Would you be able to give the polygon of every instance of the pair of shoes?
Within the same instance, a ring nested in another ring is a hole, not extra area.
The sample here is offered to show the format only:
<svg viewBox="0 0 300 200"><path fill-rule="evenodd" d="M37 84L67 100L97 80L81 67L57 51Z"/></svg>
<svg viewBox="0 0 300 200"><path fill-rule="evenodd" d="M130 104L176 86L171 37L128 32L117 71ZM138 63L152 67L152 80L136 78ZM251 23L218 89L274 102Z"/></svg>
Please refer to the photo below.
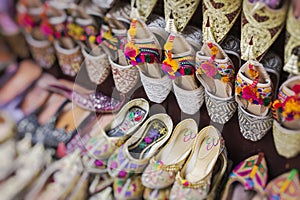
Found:
<svg viewBox="0 0 300 200"><path fill-rule="evenodd" d="M294 76L284 82L280 87L278 95L278 99L273 102L273 115L274 119L273 126L273 133L275 146L277 151L279 155L289 158L296 156L300 151L299 145L300 143L300 113L299 109L300 103L300 76Z"/></svg>
<svg viewBox="0 0 300 200"><path fill-rule="evenodd" d="M298 172L295 168L289 172L282 175L274 179L267 184L268 170L266 162L263 153L259 153L258 155L251 156L237 165L231 173L224 190L222 197L223 200L230 199L266 199L264 198L273 199L298 199L300 192L300 185L298 176Z"/></svg>

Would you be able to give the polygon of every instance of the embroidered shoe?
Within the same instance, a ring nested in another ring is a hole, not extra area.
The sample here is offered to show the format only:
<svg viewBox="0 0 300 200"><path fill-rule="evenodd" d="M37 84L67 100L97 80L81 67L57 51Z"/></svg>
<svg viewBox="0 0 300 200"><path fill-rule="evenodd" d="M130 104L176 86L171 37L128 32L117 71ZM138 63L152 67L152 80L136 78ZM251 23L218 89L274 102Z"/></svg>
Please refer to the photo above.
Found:
<svg viewBox="0 0 300 200"><path fill-rule="evenodd" d="M240 69L237 75L235 85L235 98L238 104L238 111L240 130L244 138L253 141L257 141L261 139L268 131L272 126L272 113L270 112L270 108L273 96L273 89L271 80L265 69L262 64L256 61L250 60L245 63Z"/></svg>
<svg viewBox="0 0 300 200"><path fill-rule="evenodd" d="M106 162L110 155L120 146L139 128L146 118L148 114L149 110L149 105L147 101L143 99L134 99L126 104L119 112L111 122L107 124L104 128L99 130L99 133L91 138L86 145L87 151L94 160L95 167L103 168L106 164Z"/></svg>
<svg viewBox="0 0 300 200"><path fill-rule="evenodd" d="M206 94L205 96L206 106L210 117L212 121L222 124L226 123L232 117L236 110L237 105L234 99L234 85L235 69L232 61L225 52L217 43L212 41L209 41L203 45L201 51L196 52L196 62L197 70L196 74L198 79L201 83L205 89Z"/></svg>
<svg viewBox="0 0 300 200"><path fill-rule="evenodd" d="M180 172L177 173L174 184L171 190L170 197L171 200L178 199L206 199L209 194L210 189L215 192L215 189L211 189L211 186L216 187L223 175L227 166L226 160L223 161L220 173L212 178L213 170L219 157L223 160L223 140L220 135L220 134L216 128L212 126L207 126L200 131L197 136L192 147L192 151ZM217 180L219 181L212 181Z"/></svg>
<svg viewBox="0 0 300 200"><path fill-rule="evenodd" d="M285 20L286 15L288 7L288 1L282 1L283 3L278 7L268 4L264 3L267 1L262 1L244 0L243 3L242 23L241 36L241 58L244 60L255 59L259 59L269 48L274 42L278 36L284 26ZM251 55L249 52L251 47L252 51ZM249 43L253 43L253 46L249 44Z"/></svg>
<svg viewBox="0 0 300 200"><path fill-rule="evenodd" d="M208 35L213 35L214 40L218 43L219 43L225 38L227 34L233 26L236 20L237 20L242 8L242 0L238 0L233 2L229 0L220 0L216 1L208 0L204 0L202 4L203 14L203 20L202 27L204 39L204 43L205 42L209 41ZM211 29L207 29L207 24L208 20L210 24Z"/></svg>
<svg viewBox="0 0 300 200"><path fill-rule="evenodd" d="M299 39L300 31L299 33L300 27L300 20L295 17L293 13L293 5L291 2L287 16L286 31L286 41L284 49L284 64L285 62L284 71L285 71L291 74L296 75L300 75L299 53L300 51L299 49L300 45L300 37Z"/></svg>
<svg viewBox="0 0 300 200"><path fill-rule="evenodd" d="M270 182L268 184L265 190L266 196L267 194L268 199L275 200L279 199L284 200L295 200L299 198L300 194L300 185L299 181L298 170L296 169L292 169L291 171L283 174L274 179Z"/></svg>
<svg viewBox="0 0 300 200"><path fill-rule="evenodd" d="M144 187L141 182L141 177L139 174L138 176L134 176L130 178L126 179L115 178L114 181L113 186L114 194L114 198L118 200L124 200L141 199L143 195Z"/></svg>
<svg viewBox="0 0 300 200"><path fill-rule="evenodd" d="M177 172L181 169L185 162L192 149L192 145L195 139L198 132L198 127L195 121L191 119L187 119L180 122L175 128L173 132L171 137L168 142L160 151L160 152L151 159L148 166L147 166L142 175L142 182L145 187L153 189L162 189L170 186L174 183Z"/></svg>
<svg viewBox="0 0 300 200"><path fill-rule="evenodd" d="M278 99L273 102L273 118L274 116L273 131L274 141L276 149L279 155L289 158L296 156L300 151L299 145L300 143L300 112L299 108L300 104L300 76L296 76L289 79L283 83L279 90Z"/></svg>
<svg viewBox="0 0 300 200"><path fill-rule="evenodd" d="M222 200L233 199L235 198L240 199L240 198L245 199L264 199L264 189L267 183L268 171L265 159L263 153L259 153L258 155L251 156L237 165L232 172L226 184L224 192L222 196Z"/></svg>
<svg viewBox="0 0 300 200"><path fill-rule="evenodd" d="M190 114L194 114L198 112L203 103L204 99L204 91L202 86L198 86L196 82L194 72L195 74L195 52L191 45L187 42L183 36L178 34L171 34L168 39L164 47L166 56L163 62L162 68L169 77L169 78L173 79L173 86L175 95L180 108L184 113Z"/></svg>
<svg viewBox="0 0 300 200"><path fill-rule="evenodd" d="M164 114L157 114L150 117L135 134L110 156L107 169L110 176L114 177L125 178L129 177L133 175L142 173L145 168L148 164L150 159L155 155L169 138L171 134L173 126L172 120L168 115Z"/></svg>
<svg viewBox="0 0 300 200"><path fill-rule="evenodd" d="M167 34L164 29L164 27L154 26L155 20L151 23L149 28L141 19L132 19L131 27L128 31L128 42L125 47L124 53L131 64L138 67L142 83L144 88L147 95L150 100L156 103L162 103L167 97L172 88L172 83L166 74L164 74L161 68L162 49L160 44L164 43L167 38ZM157 21L162 23L165 24L163 19L157 18ZM161 41L157 40L161 38Z"/></svg>

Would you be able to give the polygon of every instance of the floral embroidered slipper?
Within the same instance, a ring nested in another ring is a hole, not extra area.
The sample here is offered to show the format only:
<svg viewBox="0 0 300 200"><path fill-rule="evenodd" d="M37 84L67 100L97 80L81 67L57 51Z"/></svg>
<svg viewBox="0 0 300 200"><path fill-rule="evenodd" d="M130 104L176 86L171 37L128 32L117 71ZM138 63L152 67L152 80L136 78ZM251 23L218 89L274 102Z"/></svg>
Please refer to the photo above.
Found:
<svg viewBox="0 0 300 200"><path fill-rule="evenodd" d="M5 182L1 184L0 189L3 199L16 199L20 198L20 193L34 182L46 165L51 159L50 154L44 148L42 144L37 144L31 148L28 152L23 153L19 155L15 162L16 170L14 175L5 180Z"/></svg>
<svg viewBox="0 0 300 200"><path fill-rule="evenodd" d="M144 187L142 184L140 175L139 175L126 179L115 178L114 181L113 186L114 194L114 198L118 200L134 200L141 199L143 195Z"/></svg>
<svg viewBox="0 0 300 200"><path fill-rule="evenodd" d="M259 153L258 155L251 156L237 165L232 172L226 184L224 192L222 196L222 200L237 199L248 199L246 200L255 199L264 199L264 189L266 185L268 177L268 171L266 162L263 153Z"/></svg>
<svg viewBox="0 0 300 200"><path fill-rule="evenodd" d="M196 57L196 64L198 68L196 74L198 79L201 83L205 89L206 95L206 106L210 117L212 121L217 122L223 124L230 120L236 110L237 105L234 99L234 85L235 69L232 61L221 47L215 42L209 41L203 45L201 50L197 52Z"/></svg>
<svg viewBox="0 0 300 200"><path fill-rule="evenodd" d="M166 188L162 189L153 189L147 188L145 187L143 195L143 198L146 200L158 200L156 199L163 200L167 200L169 199L171 187Z"/></svg>
<svg viewBox="0 0 300 200"><path fill-rule="evenodd" d="M151 23L149 28L141 19L137 18L132 19L130 30L129 28L128 33L128 42L125 46L124 54L129 61L131 65L138 67L140 73L141 81L143 85L147 95L150 100L156 103L160 103L164 101L167 97L172 88L172 83L166 74L164 74L161 68L161 62L163 54L161 44L164 44L167 38L167 34L164 29L164 27L157 26L157 27L154 26L155 20ZM161 17L160 21L164 20Z"/></svg>
<svg viewBox="0 0 300 200"><path fill-rule="evenodd" d="M291 4L288 13L286 27L286 42L284 50L284 61L285 65L284 67L284 71L288 72L294 75L300 75L300 58L299 60L300 54L300 36L299 38L300 32L300 19L295 17L293 13L293 7Z"/></svg>
<svg viewBox="0 0 300 200"><path fill-rule="evenodd" d="M283 83L279 90L278 99L273 102L273 118L274 116L273 131L274 141L276 149L279 155L289 158L296 156L300 151L299 145L300 143L300 113L299 109L300 103L300 76L296 76L289 79Z"/></svg>
<svg viewBox="0 0 300 200"><path fill-rule="evenodd" d="M46 170L41 174L35 184L31 189L26 195L24 199L28 200L39 199L66 199L78 181L81 175L83 169L81 161L80 156L79 150L55 162L48 166Z"/></svg>
<svg viewBox="0 0 300 200"><path fill-rule="evenodd" d="M118 149L111 155L108 161L108 165L107 169L110 176L113 177L126 178L130 177L135 174L139 174L143 172L149 161L160 149L169 138L171 134L173 126L172 120L168 115L164 114L157 114L150 117L134 135L129 139Z"/></svg>
<svg viewBox="0 0 300 200"><path fill-rule="evenodd" d="M268 74L262 64L256 61L250 60L245 63L240 69L237 75L235 85L235 98L238 104L238 110L240 130L244 138L253 141L257 141L261 139L268 131L272 126L272 113L270 112L270 108L273 97L273 89L272 82Z"/></svg>
<svg viewBox="0 0 300 200"><path fill-rule="evenodd" d="M175 128L173 132L171 137L168 142L160 151L160 152L151 159L148 166L147 166L142 175L142 182L145 187L153 189L162 189L170 186L174 183L177 172L180 171L192 149L192 145L196 136L198 132L198 127L196 122L192 119L187 119L180 122Z"/></svg>
<svg viewBox="0 0 300 200"><path fill-rule="evenodd" d="M204 43L205 42L212 38L207 38L210 36L208 35L213 35L213 38L218 44L219 43L223 40L234 24L238 17L241 11L242 7L242 0L237 0L233 2L229 0L203 0L202 9L203 7L203 21L202 26ZM207 23L210 23L210 29L207 29ZM207 32L210 31L210 33Z"/></svg>
<svg viewBox="0 0 300 200"><path fill-rule="evenodd" d="M167 75L173 80L173 86L175 95L180 108L184 113L190 114L194 114L198 112L204 101L204 90L202 86L198 86L195 77L195 51L193 48L184 37L183 35L175 34L170 34L170 35L164 47L165 51L165 58L163 62L162 68Z"/></svg>
<svg viewBox="0 0 300 200"><path fill-rule="evenodd" d="M111 122L106 125L103 129L100 129L99 133L91 138L86 145L87 151L92 158L94 158L94 163L97 167L101 168L105 167L107 160L116 149L120 146L139 128L146 118L148 114L149 110L149 105L147 101L143 99L134 99L126 104L119 112Z"/></svg>
<svg viewBox="0 0 300 200"><path fill-rule="evenodd" d="M255 59L259 59L266 52L276 39L284 26L285 22L285 19L288 7L288 1L282 1L284 4L273 9L271 5L266 4L262 1L245 0L243 3L242 26L241 33L241 58L244 60Z"/></svg>
<svg viewBox="0 0 300 200"><path fill-rule="evenodd" d="M283 174L274 179L270 182L268 184L265 190L265 192L268 198L272 200L278 200L276 199L287 200L296 200L299 198L300 194L300 185L299 181L298 170L296 169L292 169L291 171Z"/></svg>
<svg viewBox="0 0 300 200"><path fill-rule="evenodd" d="M214 180L220 180L222 177L227 165L225 160L218 175L212 176L214 167L219 157L222 157L224 148L223 140L219 132L215 127L211 126L207 126L201 130L198 134L195 139L192 147L192 151L180 172L177 173L174 184L171 190L170 197L171 200L180 199L184 199L188 198L193 199L206 199L208 196L212 186L214 187L219 184L219 181L215 182Z"/></svg>

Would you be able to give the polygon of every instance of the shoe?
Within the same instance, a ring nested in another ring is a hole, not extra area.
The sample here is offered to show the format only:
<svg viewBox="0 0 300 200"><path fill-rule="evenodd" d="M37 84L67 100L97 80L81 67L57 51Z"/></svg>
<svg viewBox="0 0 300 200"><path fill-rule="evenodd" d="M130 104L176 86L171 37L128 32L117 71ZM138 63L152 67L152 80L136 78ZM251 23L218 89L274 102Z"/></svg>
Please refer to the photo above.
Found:
<svg viewBox="0 0 300 200"><path fill-rule="evenodd" d="M143 199L148 200L158 200L156 199L163 200L167 200L169 199L171 187L166 188L162 189L154 189L146 188L145 186L143 197Z"/></svg>
<svg viewBox="0 0 300 200"><path fill-rule="evenodd" d="M104 167L109 156L130 137L134 134L136 130L140 127L148 115L149 109L149 105L147 101L143 99L134 99L126 104L110 122L102 129L98 130L99 132L90 139L85 146L90 157L93 157L96 167Z"/></svg>
<svg viewBox="0 0 300 200"><path fill-rule="evenodd" d="M291 158L296 156L300 151L299 145L300 143L300 113L298 108L300 104L299 96L300 92L300 76L296 76L289 79L283 83L279 90L278 97L273 103L273 116L274 120L273 125L273 132L275 147L279 155L283 156L286 158Z"/></svg>
<svg viewBox="0 0 300 200"><path fill-rule="evenodd" d="M285 19L288 7L288 1L283 1L282 5L276 8L273 8L269 5L261 1L255 2L248 0L243 1L242 23L241 36L241 58L244 60L256 59L260 60L262 56L276 40L285 24ZM248 52L252 51L252 53Z"/></svg>
<svg viewBox="0 0 300 200"><path fill-rule="evenodd" d="M0 128L1 132L0 137L0 144L5 143L5 142L13 137L15 133L15 129L16 125L12 118L8 113L4 111L0 111Z"/></svg>
<svg viewBox="0 0 300 200"><path fill-rule="evenodd" d="M164 47L166 54L165 60L163 62L162 68L165 72L173 81L173 86L175 95L180 108L184 113L192 115L198 112L204 101L204 91L202 86L198 86L195 79L195 69L194 64L195 52L191 45L187 41L183 36L178 34L174 35L171 34L168 39Z"/></svg>
<svg viewBox="0 0 300 200"><path fill-rule="evenodd" d="M237 165L232 172L226 184L224 192L222 196L222 200L237 199L243 199L247 200L254 199L264 199L264 189L267 183L268 171L265 159L263 153L259 153L258 155L251 156Z"/></svg>
<svg viewBox="0 0 300 200"><path fill-rule="evenodd" d="M296 169L292 169L291 171L283 174L274 179L268 183L265 190L266 196L270 199L294 200L298 199L300 195L300 185L299 181L298 170Z"/></svg>
<svg viewBox="0 0 300 200"><path fill-rule="evenodd" d="M200 0L187 0L183 2L182 2L180 6L178 6L178 2L175 0L164 0L164 12L166 24L166 31L170 33L172 32L174 33L178 32L182 32L185 28L195 12L200 2Z"/></svg>
<svg viewBox="0 0 300 200"><path fill-rule="evenodd" d="M83 109L98 113L112 113L116 112L120 109L121 109L125 102L125 95L120 93L118 99L114 97L110 97L100 92L100 91L96 92L92 90L89 90L83 87L78 84L74 84L73 82L67 81L63 79L60 79L57 83L49 85L47 89L51 91L62 95L67 98L74 103L74 104Z"/></svg>
<svg viewBox="0 0 300 200"><path fill-rule="evenodd" d="M54 41L54 45L58 62L63 74L69 76L74 77L77 73L80 70L83 58L81 53L80 46L77 44L75 42L72 38L68 37L62 37L59 39Z"/></svg>
<svg viewBox="0 0 300 200"><path fill-rule="evenodd" d="M230 31L238 17L242 9L242 0L238 0L233 2L228 0L222 0L216 1L208 0L204 0L202 4L203 16L203 20L202 27L204 42L208 42L210 40L208 39L213 39L218 43L220 43L226 36L229 31ZM213 36L213 38L208 38L209 34ZM208 22L210 26L210 29L207 29Z"/></svg>
<svg viewBox="0 0 300 200"><path fill-rule="evenodd" d="M145 168L148 164L150 159L155 155L169 138L171 134L173 126L172 120L168 115L164 114L158 114L150 117L145 122L139 130L133 135L109 157L107 167L108 172L111 177L117 177L125 179L133 175L142 173Z"/></svg>
<svg viewBox="0 0 300 200"><path fill-rule="evenodd" d="M24 93L40 76L42 72L40 67L30 60L24 60L20 62L18 67L14 74L10 77L6 83L0 87L0 107L3 107L11 101L13 100ZM11 89L14 88L13 90Z"/></svg>
<svg viewBox="0 0 300 200"><path fill-rule="evenodd" d="M130 200L141 199L143 195L144 187L141 182L141 176L139 175L126 179L122 179L116 178L114 179L113 188L114 194L114 198L118 200Z"/></svg>
<svg viewBox="0 0 300 200"><path fill-rule="evenodd" d="M203 45L201 50L196 53L196 60L197 70L196 75L198 79L205 89L205 97L207 110L210 117L212 121L217 123L224 124L229 121L236 111L237 105L234 99L234 88L235 68L232 61L226 53L216 42L212 41L208 41Z"/></svg>
<svg viewBox="0 0 300 200"><path fill-rule="evenodd" d="M48 166L46 170L41 174L35 184L31 189L25 196L24 199L28 200L43 199L66 199L78 181L81 175L83 169L79 153L79 151L74 152L74 153L67 156L62 159L55 162ZM48 181L52 179L54 181Z"/></svg>
<svg viewBox="0 0 300 200"><path fill-rule="evenodd" d="M284 61L285 65L283 69L287 72L293 75L300 75L299 53L300 51L299 46L300 48L300 41L299 37L300 31L299 33L300 27L300 20L295 17L293 13L293 8L292 3L289 8L287 16L286 29L286 41L284 49Z"/></svg>
<svg viewBox="0 0 300 200"><path fill-rule="evenodd" d="M167 34L164 30L164 27L154 26L152 23L149 28L141 19L132 19L131 27L128 31L128 36L127 40L128 42L125 47L124 53L131 65L136 66L139 70L140 75L142 83L148 98L153 102L158 103L162 103L167 97L172 88L172 82L164 72L161 68L161 62L163 54L161 44L163 44L167 38ZM135 34L130 34L133 32Z"/></svg>
<svg viewBox="0 0 300 200"><path fill-rule="evenodd" d="M270 78L268 74L262 64L256 61L250 60L245 63L239 70L236 79L235 86L235 98L238 104L238 111L240 130L244 138L253 141L258 141L271 129L272 125L272 113L270 112L270 108L274 93L272 83Z"/></svg>
<svg viewBox="0 0 300 200"><path fill-rule="evenodd" d="M166 145L161 149L159 153L152 158L151 159L148 166L147 166L142 175L142 183L145 187L153 189L162 189L170 186L174 183L177 172L180 171L184 164L192 149L192 144L193 144L198 132L198 125L193 119L187 119L180 122L175 128L173 132L171 137Z"/></svg>
<svg viewBox="0 0 300 200"><path fill-rule="evenodd" d="M22 196L21 192L33 183L36 178L41 172L43 168L44 168L51 158L49 152L46 152L42 144L37 144L32 147L29 151L18 156L14 165L17 168L14 175L10 177L3 182L0 187L1 195L3 200L16 199L20 198Z"/></svg>
<svg viewBox="0 0 300 200"><path fill-rule="evenodd" d="M210 190L216 193L215 189L219 184L222 177L225 172L227 165L226 159L222 161L221 171L213 177L213 170L217 162L218 158L222 159L224 158L223 154L224 146L223 140L219 132L215 127L211 126L207 126L201 130L198 134L195 139L192 147L192 151L180 172L177 173L174 184L172 187L170 195L170 200L177 199L204 199L208 198Z"/></svg>

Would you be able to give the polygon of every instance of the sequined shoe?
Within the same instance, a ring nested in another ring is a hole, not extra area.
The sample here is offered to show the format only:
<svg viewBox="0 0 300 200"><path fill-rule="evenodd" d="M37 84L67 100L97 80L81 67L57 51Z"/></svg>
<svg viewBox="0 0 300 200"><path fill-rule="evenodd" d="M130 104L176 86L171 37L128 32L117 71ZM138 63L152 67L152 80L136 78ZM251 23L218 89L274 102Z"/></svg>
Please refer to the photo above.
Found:
<svg viewBox="0 0 300 200"><path fill-rule="evenodd" d="M291 171L283 174L270 181L266 187L265 192L268 199L277 200L275 199L288 200L296 200L299 198L300 194L300 184L299 180L298 171L297 169L292 169Z"/></svg>
<svg viewBox="0 0 300 200"><path fill-rule="evenodd" d="M110 155L130 137L139 128L146 118L148 114L149 110L149 105L147 101L143 99L134 99L126 104L119 112L114 119L109 122L104 128L99 130L99 133L96 134L87 142L86 147L87 151L94 161L95 168L102 168L106 166L106 162Z"/></svg>
<svg viewBox="0 0 300 200"><path fill-rule="evenodd" d="M274 120L273 127L273 133L275 146L277 151L279 155L289 158L296 156L300 151L299 145L300 143L300 114L299 109L300 102L299 98L300 92L300 76L296 76L289 79L283 83L279 90L278 99L273 102L273 116Z"/></svg>
<svg viewBox="0 0 300 200"><path fill-rule="evenodd" d="M204 199L208 198L210 189L215 194L215 188L219 183L220 179L222 178L227 166L227 161L222 159L226 157L224 157L224 145L223 140L219 132L215 127L211 126L207 126L200 131L197 136L193 144L191 153L180 172L177 173L174 184L172 187L170 195L170 200L178 199ZM221 169L218 174L213 177L213 170L216 164L219 157L223 160L222 163Z"/></svg>
<svg viewBox="0 0 300 200"><path fill-rule="evenodd" d="M145 168L148 164L150 159L154 156L168 139L170 136L172 131L173 125L171 118L165 114L157 114L150 117L134 135L128 140L118 149L111 155L108 161L107 169L110 176L115 177L123 178L127 178L133 175L142 173Z"/></svg>
<svg viewBox="0 0 300 200"><path fill-rule="evenodd" d="M224 192L222 196L222 200L227 200L236 198L238 199L242 198L243 199L264 199L264 189L267 183L268 171L265 159L263 153L259 153L258 155L251 156L237 165L232 172L226 184Z"/></svg>
<svg viewBox="0 0 300 200"><path fill-rule="evenodd" d="M198 68L196 74L198 79L201 83L205 89L206 94L205 97L206 106L210 117L212 121L222 124L226 123L232 117L236 110L237 105L234 99L234 85L235 69L232 61L225 52L215 41L209 41L203 45L201 51L198 51L196 55L196 64Z"/></svg>
<svg viewBox="0 0 300 200"><path fill-rule="evenodd" d="M142 182L145 187L153 189L162 189L170 186L174 183L177 172L182 168L186 160L192 149L192 145L195 139L198 132L198 128L196 122L191 119L187 119L180 122L175 128L173 132L171 137L168 142L160 151L160 152L151 159L148 166L147 166L142 175Z"/></svg>
<svg viewBox="0 0 300 200"><path fill-rule="evenodd" d="M265 69L262 64L256 61L250 60L243 65L240 69L236 77L235 98L238 104L238 110L240 130L244 138L253 141L258 141L271 129L272 125L272 114L270 108L274 92L271 80Z"/></svg>
<svg viewBox="0 0 300 200"><path fill-rule="evenodd" d="M169 78L173 79L173 86L175 95L180 108L183 112L192 115L198 112L204 101L204 90L202 86L198 86L195 79L195 65L194 67L195 52L193 48L182 35L176 34L171 34L168 39L164 47L166 53L166 57L163 63L162 68L169 77Z"/></svg>

